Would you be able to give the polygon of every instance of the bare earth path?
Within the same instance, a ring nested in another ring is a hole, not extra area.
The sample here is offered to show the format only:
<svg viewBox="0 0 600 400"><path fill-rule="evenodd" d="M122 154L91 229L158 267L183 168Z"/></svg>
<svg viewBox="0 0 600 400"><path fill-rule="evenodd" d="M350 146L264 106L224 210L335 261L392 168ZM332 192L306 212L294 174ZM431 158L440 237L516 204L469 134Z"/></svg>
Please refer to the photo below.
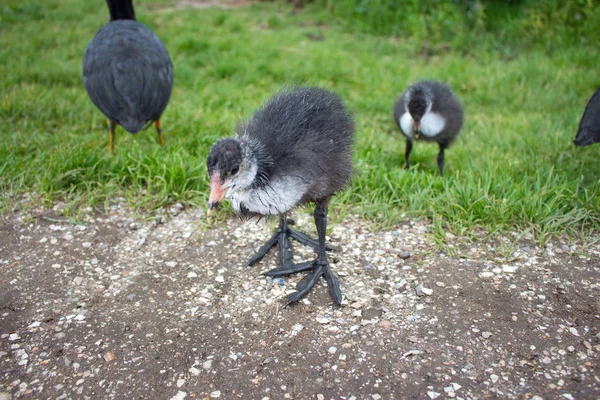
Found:
<svg viewBox="0 0 600 400"><path fill-rule="evenodd" d="M203 218L202 210L173 208L155 222L132 222L121 205L114 205L109 215L93 215L82 226L57 221L54 212L40 210L37 219L7 214L0 222L0 398L79 399L400 399L407 398L600 399L600 244L582 248L576 244L554 242L544 249L521 242L512 253L504 238L464 245L459 238L451 238L452 256L438 252L429 239L427 222L410 222L385 232L371 233L359 219L350 216L340 224L332 224L330 240L342 250L330 255L343 286L346 306L334 307L324 284L313 290L301 304L283 309L284 296L293 290L301 275L275 281L260 274L276 264L276 251L252 269L244 266L246 260L270 233L270 224L233 220L205 232L196 221ZM314 236L314 229L308 216L300 212L298 224ZM295 245L295 253L300 260L312 259L312 252Z"/></svg>

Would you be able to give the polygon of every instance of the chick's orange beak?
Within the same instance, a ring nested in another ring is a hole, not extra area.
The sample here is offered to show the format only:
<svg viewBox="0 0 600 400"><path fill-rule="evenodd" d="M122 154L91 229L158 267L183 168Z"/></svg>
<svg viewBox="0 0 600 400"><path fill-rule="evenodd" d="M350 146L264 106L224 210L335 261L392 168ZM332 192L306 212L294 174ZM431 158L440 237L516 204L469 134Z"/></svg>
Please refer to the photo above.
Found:
<svg viewBox="0 0 600 400"><path fill-rule="evenodd" d="M209 217L213 212L213 211L218 205L225 197L227 192L227 188L223 189L222 187L220 178L218 172L215 172L211 178L211 190L209 198L209 204L207 214Z"/></svg>

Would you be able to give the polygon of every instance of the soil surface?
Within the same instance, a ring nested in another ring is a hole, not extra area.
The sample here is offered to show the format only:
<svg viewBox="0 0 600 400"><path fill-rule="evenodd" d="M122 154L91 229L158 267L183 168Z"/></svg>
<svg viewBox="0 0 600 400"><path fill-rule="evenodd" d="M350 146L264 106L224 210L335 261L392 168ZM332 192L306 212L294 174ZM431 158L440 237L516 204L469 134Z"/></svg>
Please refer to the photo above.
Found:
<svg viewBox="0 0 600 400"><path fill-rule="evenodd" d="M277 264L277 248L251 269L245 265L248 258L269 236L277 221L243 222L233 218L206 229L204 211L177 206L134 220L125 206L113 204L108 214L91 213L76 225L60 217L60 208L4 215L0 223L0 398L77 399L437 399L600 399L600 244L582 246L575 241L555 241L542 248L510 236L470 242L450 235L444 253L433 242L427 221L408 221L387 231L372 232L364 221L352 216L330 226L329 242L340 249L328 255L345 295L343 307L334 306L323 280L298 304L284 308L286 295L293 292L303 273L277 280L260 275ZM316 231L308 214L302 211L296 217L297 228L314 236ZM295 260L314 259L313 251L294 243Z"/></svg>

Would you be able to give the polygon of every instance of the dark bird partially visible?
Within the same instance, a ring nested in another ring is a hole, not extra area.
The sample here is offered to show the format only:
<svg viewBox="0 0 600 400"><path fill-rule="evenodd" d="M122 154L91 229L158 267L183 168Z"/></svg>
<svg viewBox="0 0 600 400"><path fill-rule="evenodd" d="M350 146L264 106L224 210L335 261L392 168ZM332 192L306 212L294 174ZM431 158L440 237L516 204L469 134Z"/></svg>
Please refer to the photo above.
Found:
<svg viewBox="0 0 600 400"><path fill-rule="evenodd" d="M133 135L138 132L149 122L155 122L158 142L162 145L164 141L162 134L160 118L169 101L173 84L173 66L167 50L159 38L144 25L136 21L132 0L107 0L111 20L101 28L86 48L83 60L83 79L84 85L92 101L108 119L109 127L109 142L110 152L114 150L115 130L117 123Z"/></svg>
<svg viewBox="0 0 600 400"><path fill-rule="evenodd" d="M280 267L267 272L267 276L279 276L307 270L311 271L299 284L296 292L288 296L288 304L296 302L311 289L321 276L325 277L331 295L337 304L341 304L342 296L338 279L328 265L325 242L328 207L331 197L348 183L352 168L351 154L354 131L353 119L336 94L320 88L298 88L281 92L275 96L249 120L239 128L237 137L222 139L213 145L206 162L211 183L209 203L209 214L224 198L229 198L238 214L246 218L257 216L279 216L280 224L274 234L249 261L247 265L252 265L262 259L275 244L279 244ZM314 218L318 234L318 241L290 228L285 215L295 207L307 203L315 203ZM292 262L290 237L317 250L316 260L296 264Z"/></svg>
<svg viewBox="0 0 600 400"><path fill-rule="evenodd" d="M463 109L457 98L445 84L434 81L421 81L410 86L394 104L394 118L402 132L407 139L405 154L405 169L410 167L410 155L414 140L422 140L428 142L434 142L439 143L438 166L443 176L445 162L444 157L445 150L450 146L457 136L463 124L464 116Z"/></svg>
<svg viewBox="0 0 600 400"><path fill-rule="evenodd" d="M600 142L600 89L599 87L589 101L584 112L580 122L578 132L574 142L575 146L584 146Z"/></svg>

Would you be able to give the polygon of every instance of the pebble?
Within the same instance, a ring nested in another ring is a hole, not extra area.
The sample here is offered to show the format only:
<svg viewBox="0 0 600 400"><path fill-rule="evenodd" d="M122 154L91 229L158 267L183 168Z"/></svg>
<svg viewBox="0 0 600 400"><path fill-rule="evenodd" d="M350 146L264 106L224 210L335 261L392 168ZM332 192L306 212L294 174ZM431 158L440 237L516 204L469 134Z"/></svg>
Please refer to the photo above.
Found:
<svg viewBox="0 0 600 400"><path fill-rule="evenodd" d="M517 271L518 267L514 266L503 265L502 270L505 273L515 273Z"/></svg>
<svg viewBox="0 0 600 400"><path fill-rule="evenodd" d="M485 331L481 333L481 335L484 339L488 339L489 338L492 336L492 333L488 331Z"/></svg>
<svg viewBox="0 0 600 400"><path fill-rule="evenodd" d="M337 351L337 347L333 346L332 346L328 349L328 353L331 354L335 354Z"/></svg>
<svg viewBox="0 0 600 400"><path fill-rule="evenodd" d="M221 391L217 390L218 391L214 391L210 393L210 398L219 398L221 395Z"/></svg>
<svg viewBox="0 0 600 400"><path fill-rule="evenodd" d="M166 264L165 265L170 268L173 268L177 266L178 264L178 262L174 261L168 261L164 263Z"/></svg>
<svg viewBox="0 0 600 400"><path fill-rule="evenodd" d="M432 391L428 391L427 394L431 399L435 399L439 397L441 394L437 392Z"/></svg>
<svg viewBox="0 0 600 400"><path fill-rule="evenodd" d="M169 400L182 400L186 398L187 394L186 392L182 391L178 391L176 395L170 398L172 399Z"/></svg>
<svg viewBox="0 0 600 400"><path fill-rule="evenodd" d="M381 324L379 325L385 329L390 329L392 325L391 321L387 320L381 320L379 324Z"/></svg>
<svg viewBox="0 0 600 400"><path fill-rule="evenodd" d="M196 278L198 275L194 272L192 271L187 274L187 278Z"/></svg>
<svg viewBox="0 0 600 400"><path fill-rule="evenodd" d="M578 337L580 336L576 328L572 327L568 327L570 328L568 329L571 334Z"/></svg>
<svg viewBox="0 0 600 400"><path fill-rule="evenodd" d="M416 295L420 297L425 295L429 296L432 295L433 291L432 289L425 287L421 284L420 284L415 287L415 289Z"/></svg>

